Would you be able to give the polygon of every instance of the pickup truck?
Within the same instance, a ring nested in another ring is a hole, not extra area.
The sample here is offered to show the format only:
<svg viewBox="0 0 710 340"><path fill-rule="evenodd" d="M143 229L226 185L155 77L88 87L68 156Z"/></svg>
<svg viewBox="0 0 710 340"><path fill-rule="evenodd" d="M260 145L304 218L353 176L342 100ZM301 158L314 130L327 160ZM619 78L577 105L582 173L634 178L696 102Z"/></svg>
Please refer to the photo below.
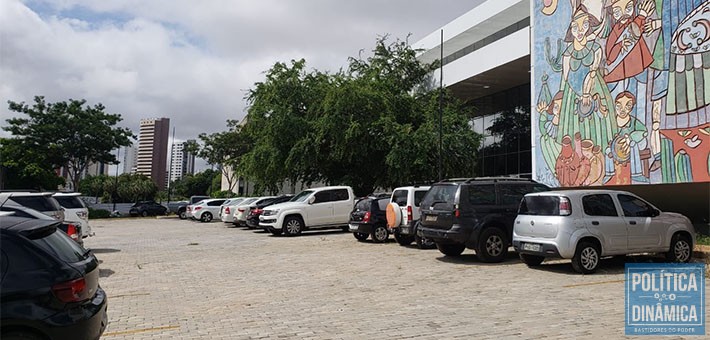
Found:
<svg viewBox="0 0 710 340"><path fill-rule="evenodd" d="M189 201L185 201L171 202L167 204L168 212L171 213L175 213L179 215L180 219L187 219L186 212L187 205L194 204L205 199L209 199L209 196L191 196Z"/></svg>

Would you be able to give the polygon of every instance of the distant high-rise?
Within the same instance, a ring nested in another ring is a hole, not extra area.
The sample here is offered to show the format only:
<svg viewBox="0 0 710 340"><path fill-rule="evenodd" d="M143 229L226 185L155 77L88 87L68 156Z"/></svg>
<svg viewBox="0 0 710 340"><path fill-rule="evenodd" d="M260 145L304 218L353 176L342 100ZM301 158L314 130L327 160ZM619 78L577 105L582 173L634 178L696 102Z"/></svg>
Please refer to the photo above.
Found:
<svg viewBox="0 0 710 340"><path fill-rule="evenodd" d="M191 174L195 172L194 171L195 155L188 152L185 148L187 142L173 144L172 149L172 155L170 177L170 182L180 179L187 174Z"/></svg>
<svg viewBox="0 0 710 340"><path fill-rule="evenodd" d="M123 169L122 173L127 174L136 172L137 154L137 150L135 146L125 146L125 152L123 160Z"/></svg>
<svg viewBox="0 0 710 340"><path fill-rule="evenodd" d="M169 118L154 118L150 119L141 119L140 126L138 146L136 166L136 173L145 175L152 179L156 186L161 190L165 188L166 179L169 126Z"/></svg>

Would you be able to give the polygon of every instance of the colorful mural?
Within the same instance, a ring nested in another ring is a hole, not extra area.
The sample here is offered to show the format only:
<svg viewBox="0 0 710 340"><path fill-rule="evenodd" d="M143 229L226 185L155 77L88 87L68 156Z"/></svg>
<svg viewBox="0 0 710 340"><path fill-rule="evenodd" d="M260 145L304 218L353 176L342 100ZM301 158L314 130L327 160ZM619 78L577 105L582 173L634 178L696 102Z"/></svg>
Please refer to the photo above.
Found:
<svg viewBox="0 0 710 340"><path fill-rule="evenodd" d="M533 80L533 135L535 147L535 179L552 186L584 186L698 182L710 182L710 60L710 0L533 0Z"/></svg>

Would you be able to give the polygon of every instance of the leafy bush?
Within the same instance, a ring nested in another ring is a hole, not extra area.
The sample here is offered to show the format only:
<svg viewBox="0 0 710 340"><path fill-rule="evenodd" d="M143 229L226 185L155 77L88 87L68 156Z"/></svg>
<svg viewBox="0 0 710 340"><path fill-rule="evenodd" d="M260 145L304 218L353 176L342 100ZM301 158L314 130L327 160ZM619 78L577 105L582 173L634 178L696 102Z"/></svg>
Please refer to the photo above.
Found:
<svg viewBox="0 0 710 340"><path fill-rule="evenodd" d="M697 233L696 236L697 244L702 245L709 245L710 247L710 236L705 235Z"/></svg>
<svg viewBox="0 0 710 340"><path fill-rule="evenodd" d="M88 208L89 212L89 218L92 219L108 218L111 216L111 212L107 210L103 209L98 209Z"/></svg>

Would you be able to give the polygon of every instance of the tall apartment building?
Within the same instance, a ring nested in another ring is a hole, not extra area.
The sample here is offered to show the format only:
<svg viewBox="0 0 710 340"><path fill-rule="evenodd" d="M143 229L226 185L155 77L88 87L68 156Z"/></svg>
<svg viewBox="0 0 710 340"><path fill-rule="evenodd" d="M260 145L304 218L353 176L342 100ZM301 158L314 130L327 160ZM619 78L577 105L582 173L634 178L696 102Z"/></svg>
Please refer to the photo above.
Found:
<svg viewBox="0 0 710 340"><path fill-rule="evenodd" d="M188 152L185 148L187 142L182 142L180 143L174 143L172 147L170 167L171 167L169 177L171 182L177 180L181 179L185 175L194 173L195 155Z"/></svg>
<svg viewBox="0 0 710 340"><path fill-rule="evenodd" d="M137 154L137 148L134 146L129 146L124 148L125 152L123 159L123 169L122 173L127 174L136 172Z"/></svg>
<svg viewBox="0 0 710 340"><path fill-rule="evenodd" d="M140 126L138 146L136 166L136 173L145 175L152 179L156 186L161 190L165 188L166 179L169 126L169 118L153 118L149 119L141 119Z"/></svg>

